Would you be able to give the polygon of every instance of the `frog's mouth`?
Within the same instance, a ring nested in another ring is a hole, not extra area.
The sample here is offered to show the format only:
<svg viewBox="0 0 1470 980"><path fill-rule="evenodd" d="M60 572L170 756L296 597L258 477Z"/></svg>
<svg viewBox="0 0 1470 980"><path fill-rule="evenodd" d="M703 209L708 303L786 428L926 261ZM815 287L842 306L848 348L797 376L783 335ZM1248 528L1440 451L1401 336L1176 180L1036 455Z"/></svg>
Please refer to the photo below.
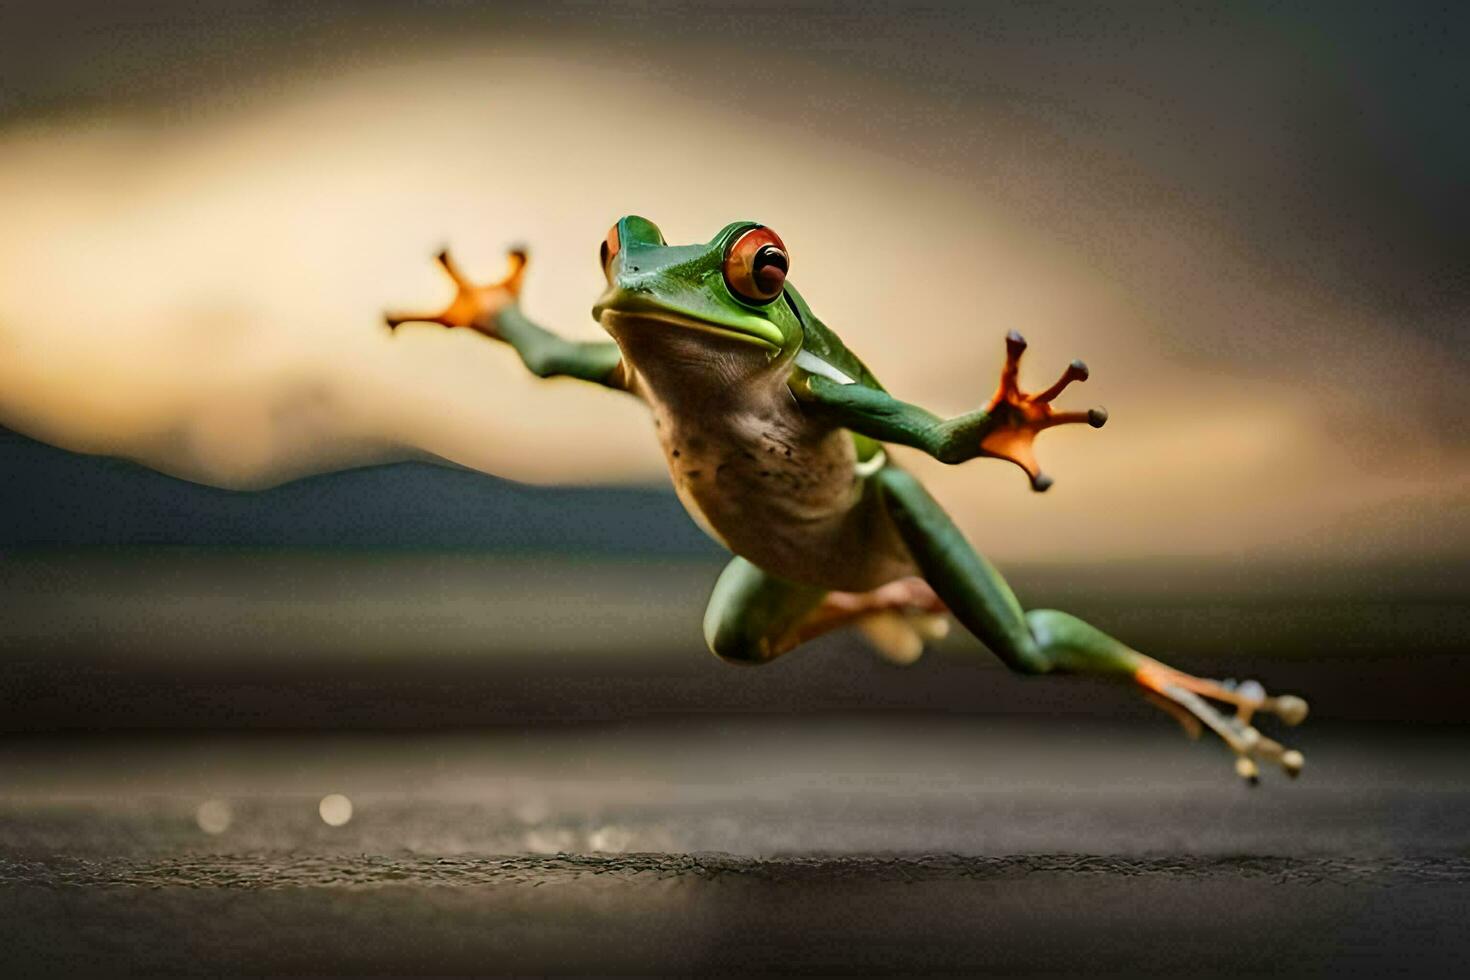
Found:
<svg viewBox="0 0 1470 980"><path fill-rule="evenodd" d="M618 290L598 302L592 315L612 333L624 324L636 322L649 322L697 331L757 346L768 351L781 349L784 337L774 324L755 316L721 319L698 315L690 311L675 309L635 292Z"/></svg>
<svg viewBox="0 0 1470 980"><path fill-rule="evenodd" d="M781 348L766 339L711 321L662 311L657 313L638 313L614 310L603 310L600 320L612 333L625 324L636 322L665 325L679 329L695 331L756 347L766 351L775 351Z"/></svg>

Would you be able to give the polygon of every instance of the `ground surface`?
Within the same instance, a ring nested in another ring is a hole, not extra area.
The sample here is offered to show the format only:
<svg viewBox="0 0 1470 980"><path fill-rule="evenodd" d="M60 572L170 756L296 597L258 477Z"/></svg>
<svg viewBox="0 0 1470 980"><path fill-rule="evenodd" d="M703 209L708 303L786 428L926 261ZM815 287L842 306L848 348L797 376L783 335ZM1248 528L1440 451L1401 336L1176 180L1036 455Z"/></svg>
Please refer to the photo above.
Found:
<svg viewBox="0 0 1470 980"><path fill-rule="evenodd" d="M1467 732L1311 725L1298 732L1309 766L1300 782L1270 777L1254 792L1235 782L1223 751L1182 741L1166 723L1116 726L1096 719L790 719L776 717L411 735L16 736L0 747L0 971L11 976L101 968L116 972L491 972L757 970L1227 974L1276 969L1337 975L1400 972L1465 975L1470 966L1470 774ZM328 792L348 795L356 810L345 827L326 826L317 805Z"/></svg>

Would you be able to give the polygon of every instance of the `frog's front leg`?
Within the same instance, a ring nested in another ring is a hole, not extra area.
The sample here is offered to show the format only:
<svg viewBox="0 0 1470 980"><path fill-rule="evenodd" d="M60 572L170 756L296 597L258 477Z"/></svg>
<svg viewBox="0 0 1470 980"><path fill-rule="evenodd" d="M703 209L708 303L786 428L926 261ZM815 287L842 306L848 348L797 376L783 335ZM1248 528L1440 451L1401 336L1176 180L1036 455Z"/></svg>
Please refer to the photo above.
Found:
<svg viewBox="0 0 1470 980"><path fill-rule="evenodd" d="M921 573L953 615L1014 671L1031 674L1062 672L1110 675L1132 680L1196 734L1201 723L1220 737L1235 754L1237 773L1254 783L1258 776L1257 758L1275 762L1294 777L1304 764L1302 754L1262 735L1252 724L1254 714L1273 713L1290 726L1300 723L1308 713L1305 701L1293 696L1270 697L1255 681L1235 686L1193 677L1142 654L1074 616L1055 610L1024 610L999 572L978 554L940 506L909 473L890 465L872 477L883 493L886 508ZM1219 712L1207 699L1228 703L1237 709L1233 717Z"/></svg>
<svg viewBox="0 0 1470 980"><path fill-rule="evenodd" d="M509 269L501 280L477 286L459 269L446 248L434 258L455 285L455 296L443 310L430 313L390 313L384 317L390 330L409 322L428 322L451 328L468 328L513 346L529 371L541 378L567 376L621 390L631 390L617 345L611 341L593 342L568 341L530 321L518 307L527 256L525 249L515 248L509 251Z"/></svg>
<svg viewBox="0 0 1470 980"><path fill-rule="evenodd" d="M832 591L796 583L773 576L743 558L734 558L716 582L704 619L705 638L712 652L731 663L763 664L822 634L846 625L858 625L884 658L897 663L911 663L921 654L924 640L939 638L947 628L944 604L923 579L904 578L863 593Z"/></svg>
<svg viewBox="0 0 1470 980"><path fill-rule="evenodd" d="M1046 491L1054 482L1038 466L1033 445L1038 433L1058 425L1084 423L1100 429L1107 421L1107 412L1100 407L1084 411L1058 412L1051 404L1071 383L1087 380L1088 370L1083 362L1074 360L1052 386L1035 394L1021 391L1018 381L1020 359L1027 346L1020 334L1012 330L1006 340L1006 359L998 389L984 408L949 418L940 418L922 407L898 400L879 388L801 371L792 379L791 390L801 400L824 412L831 422L870 438L917 448L948 464L956 464L981 456L1010 460L1029 475L1033 491Z"/></svg>

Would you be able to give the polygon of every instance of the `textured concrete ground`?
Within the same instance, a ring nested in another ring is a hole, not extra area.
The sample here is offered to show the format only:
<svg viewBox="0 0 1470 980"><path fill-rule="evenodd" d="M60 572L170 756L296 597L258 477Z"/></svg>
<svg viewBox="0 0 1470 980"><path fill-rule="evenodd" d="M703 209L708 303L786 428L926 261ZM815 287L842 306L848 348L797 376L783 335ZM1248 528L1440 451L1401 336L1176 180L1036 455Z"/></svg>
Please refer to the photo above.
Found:
<svg viewBox="0 0 1470 980"><path fill-rule="evenodd" d="M784 719L779 717L409 735L10 737L0 751L0 965L8 976L102 968L111 972L472 972L891 971L1230 974L1276 969L1332 975L1404 972L1463 975L1470 964L1470 783L1464 731L1309 725L1298 733L1309 764L1302 780L1268 779L1254 791L1235 782L1223 751L1182 741L1168 725L1116 725L1094 719ZM353 800L350 822L328 827L317 805L330 792Z"/></svg>

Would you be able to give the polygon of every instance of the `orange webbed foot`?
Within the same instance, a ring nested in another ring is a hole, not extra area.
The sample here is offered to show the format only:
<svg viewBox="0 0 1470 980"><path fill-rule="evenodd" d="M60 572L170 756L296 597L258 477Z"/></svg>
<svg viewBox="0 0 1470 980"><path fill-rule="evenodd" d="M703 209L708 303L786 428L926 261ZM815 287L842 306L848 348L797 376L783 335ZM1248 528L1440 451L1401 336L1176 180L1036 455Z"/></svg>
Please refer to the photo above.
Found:
<svg viewBox="0 0 1470 980"><path fill-rule="evenodd" d="M518 301L528 254L523 247L514 247L508 253L509 269L501 280L485 285L475 285L461 271L446 248L436 255L435 259L454 284L456 291L454 297L445 309L436 313L391 313L384 316L390 330L408 322L428 322L451 328L468 326L492 337L497 337L496 320L501 310Z"/></svg>
<svg viewBox="0 0 1470 980"><path fill-rule="evenodd" d="M981 440L981 454L1008 460L1022 468L1029 475L1033 491L1042 492L1052 486L1052 479L1041 471L1034 452L1034 439L1040 431L1059 425L1085 422L1095 428L1101 428L1109 418L1105 409L1095 408L1085 411L1057 412L1050 405L1070 384L1087 380L1090 372L1082 361L1074 360L1054 384L1040 393L1027 393L1020 390L1018 380L1020 359L1027 346L1025 339L1016 331L1010 331L1006 339L1007 355L999 386L985 410L996 422Z"/></svg>

